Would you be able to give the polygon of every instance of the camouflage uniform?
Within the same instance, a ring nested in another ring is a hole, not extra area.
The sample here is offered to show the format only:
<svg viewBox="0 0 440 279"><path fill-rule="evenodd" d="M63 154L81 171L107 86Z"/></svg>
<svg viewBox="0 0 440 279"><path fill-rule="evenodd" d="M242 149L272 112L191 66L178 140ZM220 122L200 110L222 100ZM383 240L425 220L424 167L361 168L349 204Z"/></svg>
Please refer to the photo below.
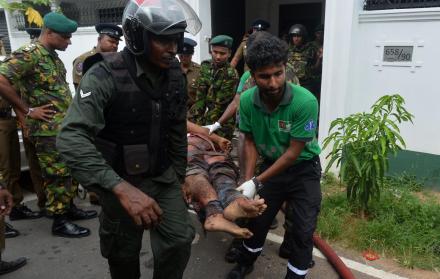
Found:
<svg viewBox="0 0 440 279"><path fill-rule="evenodd" d="M187 82L188 102L188 107L187 105L188 110L188 114L189 114L189 110L194 104L196 100L196 95L197 91L196 82L200 74L200 65L194 62L191 62L191 66L187 69L186 74ZM192 116L188 115L188 119Z"/></svg>
<svg viewBox="0 0 440 279"><path fill-rule="evenodd" d="M231 67L229 63L217 68L212 61L204 61L201 66L200 75L196 83L197 90L195 103L191 110L193 117L193 122L199 125L204 125L216 122L221 116L234 97L238 79L238 74L236 70ZM229 121L223 124L221 129L216 132L219 135L228 139L232 138L234 130L234 120L230 119Z"/></svg>
<svg viewBox="0 0 440 279"><path fill-rule="evenodd" d="M316 55L316 48L312 44L308 43L302 45L298 47L298 46L291 45L289 49L288 62L294 67L294 71L300 82L302 86L307 88L311 81L311 66L315 63Z"/></svg>
<svg viewBox="0 0 440 279"><path fill-rule="evenodd" d="M30 140L35 147L39 163L43 173L43 177L47 200L46 209L49 214L64 214L68 208L76 190L71 178L70 171L60 159L59 155L55 147L56 137L60 128L61 123L71 102L72 98L66 78L66 71L64 66L55 51L48 50L41 44L37 42L26 45L17 50L0 65L0 74L6 77L14 86L21 95L25 102L31 107L35 107L47 104L53 104L52 108L55 112L51 121L46 122L29 118L26 119L26 124L29 129L30 136Z"/></svg>
<svg viewBox="0 0 440 279"><path fill-rule="evenodd" d="M82 77L83 62L89 57L95 54L96 52L96 47L95 47L90 51L86 52L82 54L78 57L74 59L73 64L72 77L75 88L76 89L79 84Z"/></svg>

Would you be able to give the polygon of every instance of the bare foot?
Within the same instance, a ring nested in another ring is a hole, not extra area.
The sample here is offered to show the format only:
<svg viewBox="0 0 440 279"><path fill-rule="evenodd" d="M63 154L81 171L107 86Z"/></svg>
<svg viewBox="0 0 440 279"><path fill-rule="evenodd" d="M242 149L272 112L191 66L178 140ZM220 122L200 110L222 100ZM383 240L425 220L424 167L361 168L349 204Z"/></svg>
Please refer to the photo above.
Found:
<svg viewBox="0 0 440 279"><path fill-rule="evenodd" d="M223 213L226 219L230 221L234 221L239 218L251 218L256 217L262 214L267 207L265 203L264 199L252 200L245 198L239 198L229 204L225 209Z"/></svg>
<svg viewBox="0 0 440 279"><path fill-rule="evenodd" d="M225 219L222 214L215 214L210 216L205 220L204 227L206 231L220 231L229 233L233 235L234 237L239 238L248 238L252 237L253 234L246 228L242 228L235 224Z"/></svg>

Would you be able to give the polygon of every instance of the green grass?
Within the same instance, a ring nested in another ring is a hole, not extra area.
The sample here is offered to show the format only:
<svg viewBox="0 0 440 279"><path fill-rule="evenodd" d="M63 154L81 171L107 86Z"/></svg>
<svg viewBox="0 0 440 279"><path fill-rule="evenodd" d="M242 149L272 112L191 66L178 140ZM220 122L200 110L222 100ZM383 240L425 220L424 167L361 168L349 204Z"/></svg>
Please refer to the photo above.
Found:
<svg viewBox="0 0 440 279"><path fill-rule="evenodd" d="M440 270L440 205L439 201L429 197L429 193L425 194L423 201L415 195L415 191L420 192L422 188L410 177L387 178L385 184L380 201L372 201L368 217L360 220L354 212L358 212L347 201L345 192L335 179L326 177L323 182L323 201L317 230L320 235L325 238L361 252L367 249L371 249L386 257L395 259L403 266L410 268L415 267L430 270Z"/></svg>

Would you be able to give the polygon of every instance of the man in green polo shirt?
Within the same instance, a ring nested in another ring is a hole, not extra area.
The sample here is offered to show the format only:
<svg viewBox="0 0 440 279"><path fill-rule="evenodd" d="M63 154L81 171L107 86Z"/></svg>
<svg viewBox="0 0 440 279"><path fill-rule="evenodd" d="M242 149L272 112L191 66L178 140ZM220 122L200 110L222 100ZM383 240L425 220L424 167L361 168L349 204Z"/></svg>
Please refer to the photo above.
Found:
<svg viewBox="0 0 440 279"><path fill-rule="evenodd" d="M318 155L320 151L316 138L318 107L317 99L307 90L297 85L286 82L287 44L274 36L258 38L248 49L246 61L257 86L245 91L240 98L240 130L245 134L243 158L247 162L244 171L246 182L236 188L252 199L257 192L266 201L267 209L260 217L250 220L249 227L254 236L245 240L240 248L236 266L230 272L227 278L243 278L252 271L254 263L261 252L270 226L282 204L286 202L293 208L291 238L293 242L292 252L288 263L286 279L305 278L312 256L313 243L312 238L315 229L321 201L320 181L321 169ZM260 174L255 176L255 165L259 155L264 159Z"/></svg>

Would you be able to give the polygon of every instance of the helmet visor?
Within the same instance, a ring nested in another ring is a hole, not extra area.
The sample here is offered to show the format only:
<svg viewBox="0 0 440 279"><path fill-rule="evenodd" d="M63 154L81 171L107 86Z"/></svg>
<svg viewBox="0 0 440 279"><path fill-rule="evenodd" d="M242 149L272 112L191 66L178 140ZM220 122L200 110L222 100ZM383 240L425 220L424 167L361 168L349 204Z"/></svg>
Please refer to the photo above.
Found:
<svg viewBox="0 0 440 279"><path fill-rule="evenodd" d="M131 18L136 20L142 27L155 34L160 35L170 34L185 31L195 35L200 31L202 25L195 11L183 0L130 0L131 3L128 4L124 12L123 19Z"/></svg>

